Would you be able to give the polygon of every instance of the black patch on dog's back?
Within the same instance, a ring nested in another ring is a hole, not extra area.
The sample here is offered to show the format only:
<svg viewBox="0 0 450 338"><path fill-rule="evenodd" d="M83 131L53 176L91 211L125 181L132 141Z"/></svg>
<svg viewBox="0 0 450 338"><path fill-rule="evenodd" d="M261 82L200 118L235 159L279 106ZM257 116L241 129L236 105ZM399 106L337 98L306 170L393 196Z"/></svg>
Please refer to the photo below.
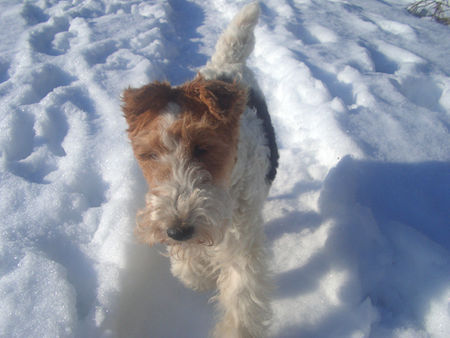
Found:
<svg viewBox="0 0 450 338"><path fill-rule="evenodd" d="M269 159L270 163L270 167L268 172L266 175L266 179L269 184L273 182L276 176L278 165L279 156L278 149L276 141L275 133L268 110L265 100L262 96L257 90L251 88L249 89L247 105L248 106L255 109L258 117L262 122L265 135L270 151ZM224 75L218 77L218 80L230 83L233 83L233 80Z"/></svg>
<svg viewBox="0 0 450 338"><path fill-rule="evenodd" d="M268 183L272 183L276 176L278 165L279 156L278 149L276 142L275 132L272 124L271 120L265 100L261 97L257 91L251 88L249 92L249 96L247 105L256 109L257 117L262 121L265 134L268 144L267 144L270 150L269 161L270 159L270 167L268 172L266 176Z"/></svg>

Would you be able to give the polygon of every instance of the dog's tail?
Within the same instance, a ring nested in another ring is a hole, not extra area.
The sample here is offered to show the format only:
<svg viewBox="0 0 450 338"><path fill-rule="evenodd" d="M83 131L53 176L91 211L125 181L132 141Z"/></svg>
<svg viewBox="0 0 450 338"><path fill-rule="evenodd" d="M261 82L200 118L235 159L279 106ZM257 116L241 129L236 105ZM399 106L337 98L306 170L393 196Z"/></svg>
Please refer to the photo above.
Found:
<svg viewBox="0 0 450 338"><path fill-rule="evenodd" d="M223 69L229 66L235 66L244 65L248 57L253 50L255 45L254 28L257 24L260 13L259 2L254 2L245 6L234 18L220 37L216 45L215 50L210 62L209 66L218 69Z"/></svg>

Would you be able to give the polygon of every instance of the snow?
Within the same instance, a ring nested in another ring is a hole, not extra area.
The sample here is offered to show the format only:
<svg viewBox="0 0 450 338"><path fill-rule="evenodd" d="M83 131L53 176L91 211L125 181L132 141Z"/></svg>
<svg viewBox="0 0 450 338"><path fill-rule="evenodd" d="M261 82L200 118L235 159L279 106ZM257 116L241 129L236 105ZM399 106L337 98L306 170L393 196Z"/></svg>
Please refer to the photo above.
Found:
<svg viewBox="0 0 450 338"><path fill-rule="evenodd" d="M450 91L450 35L447 27L426 18L415 18L404 9L411 1L267 0L262 2L262 16L256 31L256 48L248 63L265 93L277 135L281 158L279 172L263 212L277 288L273 300L274 320L269 334L278 337L449 337L450 328ZM122 89L165 78L177 85L191 78L207 60L222 29L246 1L160 0L4 1L0 3L0 259L0 337L205 337L215 324L214 305L207 302L212 293L196 293L183 287L170 273L167 258L161 255L162 247L150 248L137 242L133 235L135 213L143 204L146 186L131 151L125 132L126 125L119 107Z"/></svg>

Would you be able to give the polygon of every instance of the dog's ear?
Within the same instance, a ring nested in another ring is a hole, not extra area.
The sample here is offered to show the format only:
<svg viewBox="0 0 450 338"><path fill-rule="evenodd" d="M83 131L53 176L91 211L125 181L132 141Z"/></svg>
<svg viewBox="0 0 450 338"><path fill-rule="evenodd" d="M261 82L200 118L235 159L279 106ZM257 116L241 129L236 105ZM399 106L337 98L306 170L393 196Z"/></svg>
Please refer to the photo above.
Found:
<svg viewBox="0 0 450 338"><path fill-rule="evenodd" d="M175 91L168 82L157 82L157 81L139 88L129 88L124 91L122 97L122 110L129 126L128 131L131 134L137 132L141 129L159 113L175 96Z"/></svg>
<svg viewBox="0 0 450 338"><path fill-rule="evenodd" d="M168 82L160 82L156 81L140 88L129 88L124 91L122 97L122 110L128 122L132 121L136 117L148 111L156 113L165 107L169 102L174 94L173 90Z"/></svg>
<svg viewBox="0 0 450 338"><path fill-rule="evenodd" d="M242 87L236 83L230 83L218 80L205 80L200 76L194 80L184 85L183 87L185 94L189 97L194 97L206 106L210 114L216 119L220 121L227 121L231 119L236 120L244 110L247 102L247 91Z"/></svg>

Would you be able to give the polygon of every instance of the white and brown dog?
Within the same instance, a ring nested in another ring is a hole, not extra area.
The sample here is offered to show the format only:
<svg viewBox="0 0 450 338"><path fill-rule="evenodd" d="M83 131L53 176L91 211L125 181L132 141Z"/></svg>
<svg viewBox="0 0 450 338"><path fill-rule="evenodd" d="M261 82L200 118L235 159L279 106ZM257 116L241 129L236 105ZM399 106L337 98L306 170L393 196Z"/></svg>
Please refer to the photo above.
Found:
<svg viewBox="0 0 450 338"><path fill-rule="evenodd" d="M134 152L149 186L145 208L138 213L136 235L147 244L162 243L167 245L173 274L187 286L196 290L217 289L216 299L223 315L214 332L217 337L265 337L271 316L269 295L272 288L266 258L265 238L262 227L262 207L276 173L278 156L273 129L263 96L245 62L254 47L254 30L260 11L258 3L252 3L243 8L220 38L210 62L200 70L196 79L174 88L167 83L154 82L137 89L126 89L123 94L123 110L129 127L128 132Z"/></svg>

